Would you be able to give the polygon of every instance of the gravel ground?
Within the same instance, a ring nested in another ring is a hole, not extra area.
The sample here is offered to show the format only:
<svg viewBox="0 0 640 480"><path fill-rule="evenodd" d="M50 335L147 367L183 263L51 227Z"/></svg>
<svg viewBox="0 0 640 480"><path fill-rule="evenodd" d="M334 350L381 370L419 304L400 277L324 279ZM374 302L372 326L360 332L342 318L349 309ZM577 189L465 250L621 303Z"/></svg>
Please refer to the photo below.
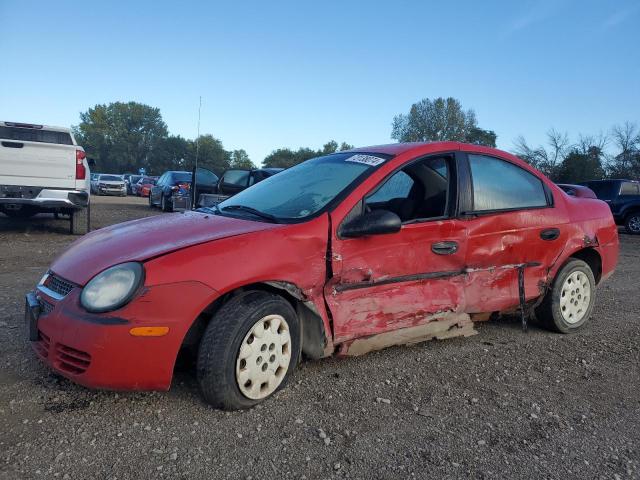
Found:
<svg viewBox="0 0 640 480"><path fill-rule="evenodd" d="M640 478L640 360L638 342L640 335L640 238L621 234L622 249L617 274L600 288L592 320L578 335L553 334L533 327L524 334L516 317L478 325L477 336L394 348L362 357L304 362L294 374L288 387L269 401L249 411L226 413L209 408L200 398L192 366L186 365L178 371L168 393L122 393L89 391L51 373L37 361L22 333L23 293L32 288L53 259L70 241L67 221L43 218L22 222L1 217L0 230L0 478L120 479L135 478L386 478ZM94 202L93 223L96 227L156 213L141 199L99 198Z"/></svg>

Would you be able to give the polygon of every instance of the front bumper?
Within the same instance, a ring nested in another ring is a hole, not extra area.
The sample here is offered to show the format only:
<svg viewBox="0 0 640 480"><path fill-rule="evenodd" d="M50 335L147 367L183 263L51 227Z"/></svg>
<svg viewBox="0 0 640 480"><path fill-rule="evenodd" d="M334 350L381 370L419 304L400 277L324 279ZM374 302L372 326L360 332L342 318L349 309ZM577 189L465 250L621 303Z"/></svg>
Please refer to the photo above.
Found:
<svg viewBox="0 0 640 480"><path fill-rule="evenodd" d="M98 186L98 189L97 189L100 194L107 195L126 195L127 191L126 187L119 188L109 187Z"/></svg>
<svg viewBox="0 0 640 480"><path fill-rule="evenodd" d="M1 189L0 202L0 208L20 209L23 205L45 209L54 209L65 208L78 209L85 208L89 202L89 192L82 190L48 189L44 188L39 191L37 195L33 196L33 187L19 187L9 190L9 186Z"/></svg>
<svg viewBox="0 0 640 480"><path fill-rule="evenodd" d="M186 333L195 319L215 293L212 289L198 282L183 282L178 284L167 284L144 288L132 302L118 311L101 314L92 314L84 310L79 303L81 288L76 286L62 298L46 288L40 287L33 293L38 300L40 313L31 329L33 337L32 346L39 358L53 370L76 383L87 387L116 390L168 390L170 386L176 357ZM169 326L168 334L158 337L140 337L129 334L132 328L143 326ZM27 302L25 317L28 323L31 315L30 306ZM192 300L194 304L188 304L183 300Z"/></svg>

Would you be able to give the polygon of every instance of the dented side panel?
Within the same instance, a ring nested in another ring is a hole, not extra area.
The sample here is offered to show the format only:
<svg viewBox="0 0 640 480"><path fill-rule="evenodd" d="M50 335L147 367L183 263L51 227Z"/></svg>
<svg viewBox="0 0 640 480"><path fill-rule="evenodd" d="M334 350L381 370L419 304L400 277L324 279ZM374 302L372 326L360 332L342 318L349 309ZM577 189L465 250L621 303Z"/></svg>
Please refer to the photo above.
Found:
<svg viewBox="0 0 640 480"><path fill-rule="evenodd" d="M359 337L411 327L434 320L434 314L463 311L464 305L464 277L460 274L464 266L466 231L463 223L454 219L404 225L400 233L342 240L336 237L332 240L334 253L332 257L333 275L325 290L325 296L333 317L334 341L338 343ZM432 244L445 240L458 242L458 252L450 255L437 255L431 251Z"/></svg>

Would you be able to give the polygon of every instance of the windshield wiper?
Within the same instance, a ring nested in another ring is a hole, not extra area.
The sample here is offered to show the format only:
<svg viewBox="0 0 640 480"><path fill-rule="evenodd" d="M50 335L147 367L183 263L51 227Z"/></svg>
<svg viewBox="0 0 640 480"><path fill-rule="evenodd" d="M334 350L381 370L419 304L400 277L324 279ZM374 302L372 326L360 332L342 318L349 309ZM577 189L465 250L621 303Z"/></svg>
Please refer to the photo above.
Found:
<svg viewBox="0 0 640 480"><path fill-rule="evenodd" d="M279 223L278 218L272 215L258 210L248 206L242 205L231 205L223 207L219 210L224 211L230 211L234 210L243 211L254 215L261 218L268 220L273 223Z"/></svg>

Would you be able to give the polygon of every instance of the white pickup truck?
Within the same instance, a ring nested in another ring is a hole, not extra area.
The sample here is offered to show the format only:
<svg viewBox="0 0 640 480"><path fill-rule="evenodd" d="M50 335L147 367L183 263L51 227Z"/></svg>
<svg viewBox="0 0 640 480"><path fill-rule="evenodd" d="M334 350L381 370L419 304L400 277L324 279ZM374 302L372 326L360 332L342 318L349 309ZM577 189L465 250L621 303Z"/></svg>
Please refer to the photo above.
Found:
<svg viewBox="0 0 640 480"><path fill-rule="evenodd" d="M42 212L70 215L70 233L75 234L84 234L90 230L90 179L89 162L82 147L78 146L70 129L50 126L0 121L0 211L10 217L27 218Z"/></svg>

